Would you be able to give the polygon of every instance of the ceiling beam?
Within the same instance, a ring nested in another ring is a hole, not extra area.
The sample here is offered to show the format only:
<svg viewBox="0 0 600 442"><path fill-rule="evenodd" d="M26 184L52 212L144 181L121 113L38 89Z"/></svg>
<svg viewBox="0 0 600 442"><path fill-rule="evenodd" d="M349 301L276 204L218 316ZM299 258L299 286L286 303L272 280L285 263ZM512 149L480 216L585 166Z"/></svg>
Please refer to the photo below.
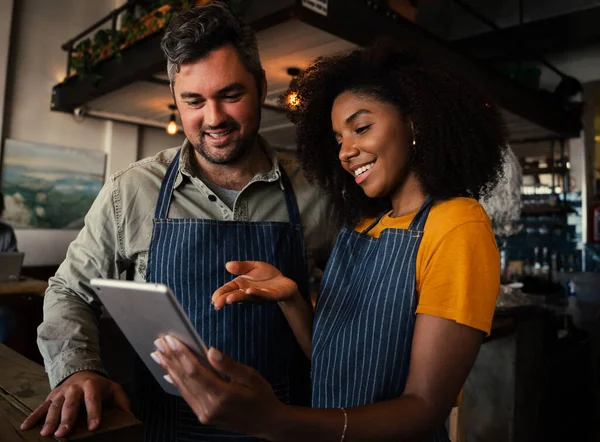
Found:
<svg viewBox="0 0 600 442"><path fill-rule="evenodd" d="M459 50L470 54L480 59L502 62L509 61L527 61L533 59L530 50L546 55L571 50L600 42L600 7L594 7L550 18L525 23L521 26L517 25L504 28L500 31L492 31L452 41L453 46ZM526 49L522 50L512 42L520 42Z"/></svg>
<svg viewBox="0 0 600 442"><path fill-rule="evenodd" d="M100 77L98 81L93 80L92 75L85 76L82 80L73 75L52 88L51 103L51 110L71 113L77 108L97 98L121 88L135 81L149 81L158 72L164 72L166 65L160 42L164 32L157 32L123 49L121 58L111 57L98 63L95 76ZM260 31L290 19L294 10L294 6L288 6L255 20L250 24L256 33ZM153 79L157 82L162 82L158 79Z"/></svg>
<svg viewBox="0 0 600 442"><path fill-rule="evenodd" d="M119 89L135 81L148 80L154 74L165 67L164 57L160 45L162 33L156 33L122 50L121 60L112 57L98 63L97 70L98 81L95 81L90 74L81 79L74 76L69 77L65 81L54 86L52 90L51 110L71 113L76 108L99 97Z"/></svg>
<svg viewBox="0 0 600 442"><path fill-rule="evenodd" d="M570 137L578 136L581 128L580 115L568 111L564 105L556 101L550 96L517 84L502 73L484 64L480 61L458 52L448 44L416 24L394 13L385 6L385 2L381 0L328 0L327 17L302 6L302 0L296 0L295 5L284 8L252 22L251 25L256 32L292 19L299 20L362 47L382 35L419 48L424 55L452 67L491 93L500 106L523 119L545 128L552 134ZM74 77L54 86L52 93L51 110L70 112L94 99L125 86L135 81L146 80L158 72L164 72L165 67L164 56L160 47L161 31L123 50L122 59L108 59L98 64L98 73L102 78L96 85L90 77L79 80Z"/></svg>
<svg viewBox="0 0 600 442"><path fill-rule="evenodd" d="M170 86L170 81L166 79L158 78L157 78L153 75L151 76L144 81L146 81L157 84L162 85L168 87Z"/></svg>
<svg viewBox="0 0 600 442"><path fill-rule="evenodd" d="M519 85L497 70L467 55L462 54L432 33L386 8L385 2L372 0L353 0L333 1L329 0L327 17L299 7L297 13L302 21L353 43L363 46L370 43L382 34L401 43L419 48L423 55L453 68L492 94L498 104L515 115L545 128L556 135L571 137L578 137L581 129L581 117L577 112L570 112L560 103L554 100L551 96Z"/></svg>

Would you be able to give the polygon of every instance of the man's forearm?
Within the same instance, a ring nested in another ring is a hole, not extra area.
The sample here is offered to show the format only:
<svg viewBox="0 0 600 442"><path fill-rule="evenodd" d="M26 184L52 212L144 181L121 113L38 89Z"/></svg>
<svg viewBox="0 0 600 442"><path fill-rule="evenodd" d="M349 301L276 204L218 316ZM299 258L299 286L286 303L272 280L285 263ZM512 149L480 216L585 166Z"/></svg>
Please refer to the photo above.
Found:
<svg viewBox="0 0 600 442"><path fill-rule="evenodd" d="M46 367L52 389L67 377L79 371L90 370L105 374L100 358L98 323L98 314L93 307L69 289L58 284L54 277L51 282L44 301L44 320L38 328L38 345Z"/></svg>

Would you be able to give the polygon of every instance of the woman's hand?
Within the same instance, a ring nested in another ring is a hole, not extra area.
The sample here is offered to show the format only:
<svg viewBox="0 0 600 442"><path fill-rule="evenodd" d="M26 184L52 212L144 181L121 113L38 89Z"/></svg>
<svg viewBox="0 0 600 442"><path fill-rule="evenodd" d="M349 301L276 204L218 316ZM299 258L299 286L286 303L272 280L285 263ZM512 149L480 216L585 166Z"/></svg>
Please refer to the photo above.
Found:
<svg viewBox="0 0 600 442"><path fill-rule="evenodd" d="M196 357L187 347L174 337L168 336L154 341L158 350L151 355L167 372L165 379L175 385L198 418L200 422L259 437L264 438L267 432L277 424L285 407L276 397L267 381L256 370L235 361L211 347L208 353L208 361L218 372L229 377L230 383L201 364Z"/></svg>
<svg viewBox="0 0 600 442"><path fill-rule="evenodd" d="M215 291L212 297L213 306L218 310L227 304L245 301L247 302L266 301L280 302L292 300L299 293L296 283L292 280L282 275L280 271L272 265L264 262L256 261L234 261L226 263L226 269L231 273L239 276Z"/></svg>

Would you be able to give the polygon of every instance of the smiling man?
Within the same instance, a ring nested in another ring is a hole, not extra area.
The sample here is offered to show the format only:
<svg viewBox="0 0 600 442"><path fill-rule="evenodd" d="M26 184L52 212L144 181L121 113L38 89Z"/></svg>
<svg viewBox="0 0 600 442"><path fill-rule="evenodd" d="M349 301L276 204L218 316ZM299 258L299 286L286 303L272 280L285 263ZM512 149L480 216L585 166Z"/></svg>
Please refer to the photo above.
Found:
<svg viewBox="0 0 600 442"><path fill-rule="evenodd" d="M298 370L301 352L279 306L270 304L238 305L217 312L211 304L211 293L234 277L225 271L225 263L232 260L260 260L270 262L296 282L308 301L308 275L316 264L325 264L336 232L332 227L328 200L306 181L295 159L276 154L258 134L262 107L267 89L255 37L249 27L240 21L224 3L214 1L205 6L182 11L170 24L162 41L173 95L187 139L181 147L170 149L136 163L110 177L87 216L85 226L70 247L66 259L50 282L44 305L44 321L38 329L38 342L53 389L45 402L26 419L23 429L44 421L42 434L62 437L70 431L83 403L91 431L101 426L102 406L110 403L128 411L130 398L136 415L145 423L145 441L254 440L249 437L201 426L187 404L179 398L165 394L144 367L138 364L137 384L129 399L119 385L107 378L100 357L98 326L99 304L88 282L93 278L118 278L126 269L133 269L134 279L167 284L172 289L205 343L260 371L280 398L288 403L308 399L308 370Z"/></svg>

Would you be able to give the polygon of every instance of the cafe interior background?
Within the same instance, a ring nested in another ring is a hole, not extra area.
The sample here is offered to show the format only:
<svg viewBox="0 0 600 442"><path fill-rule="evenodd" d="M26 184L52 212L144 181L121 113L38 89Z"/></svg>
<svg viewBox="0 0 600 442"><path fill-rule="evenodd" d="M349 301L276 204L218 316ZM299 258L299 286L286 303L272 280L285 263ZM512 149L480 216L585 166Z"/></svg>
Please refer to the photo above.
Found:
<svg viewBox="0 0 600 442"><path fill-rule="evenodd" d="M599 326L600 296L600 0L230 0L231 6L256 30L269 88L262 114L261 134L277 149L295 150L294 129L277 102L293 77L317 57L361 46L383 35L417 46L427 54L450 64L491 92L501 108L508 126L511 154L506 166L506 179L486 207L492 219L502 259L502 284L492 333L486 340L466 384L461 405L453 411L453 441L600 441ZM53 274L82 225L82 219L103 182L115 172L140 159L181 144L184 138L172 100L159 43L164 24L180 9L206 0L0 0L0 184L6 202L4 220L16 229L19 250L25 253L21 279L28 287L17 289L15 283L0 283L0 303L16 313L16 325L2 337L3 343L36 363L42 363L35 342L35 329L41 321L44 283ZM119 381L130 375L118 362L130 349L109 318L102 319L102 339L109 372Z"/></svg>

